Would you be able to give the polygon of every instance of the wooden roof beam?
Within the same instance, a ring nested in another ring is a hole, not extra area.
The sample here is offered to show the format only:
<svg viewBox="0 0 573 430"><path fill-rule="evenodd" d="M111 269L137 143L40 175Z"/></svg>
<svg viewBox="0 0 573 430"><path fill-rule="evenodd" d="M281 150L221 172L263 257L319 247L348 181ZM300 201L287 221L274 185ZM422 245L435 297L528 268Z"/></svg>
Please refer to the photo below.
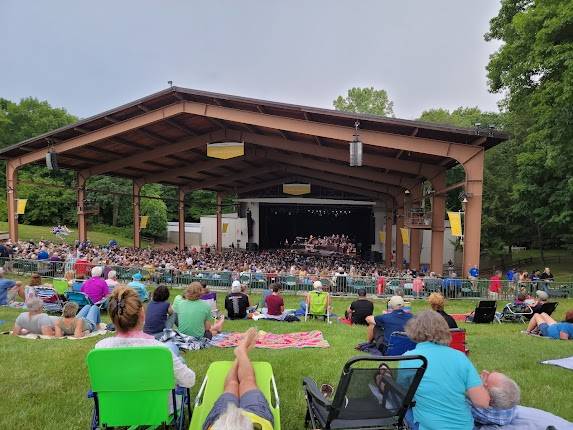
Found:
<svg viewBox="0 0 573 430"><path fill-rule="evenodd" d="M175 154L186 151L190 149L206 145L212 141L220 138L224 136L224 132L215 132L198 136L190 137L177 142L166 145L162 145L154 149L143 151L137 154L127 157L120 158L84 171L81 173L89 176L100 175L126 166L132 164L138 164L150 160L155 160L162 157Z"/></svg>
<svg viewBox="0 0 573 430"><path fill-rule="evenodd" d="M200 189L207 189L214 186L221 185L231 182L260 175L266 173L279 170L276 166L266 166L256 169L250 169L246 171L233 175L220 177L200 182L191 183L183 187L185 190L187 192Z"/></svg>

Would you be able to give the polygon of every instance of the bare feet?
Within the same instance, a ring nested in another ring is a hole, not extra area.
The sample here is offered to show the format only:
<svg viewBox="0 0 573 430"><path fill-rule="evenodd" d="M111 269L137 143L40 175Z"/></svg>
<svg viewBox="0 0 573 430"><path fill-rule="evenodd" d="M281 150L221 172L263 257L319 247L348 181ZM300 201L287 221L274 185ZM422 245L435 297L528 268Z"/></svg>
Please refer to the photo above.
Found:
<svg viewBox="0 0 573 430"><path fill-rule="evenodd" d="M255 346L258 334L258 330L254 327L250 327L244 334L235 350L235 355L242 354L247 354L249 350L250 350Z"/></svg>

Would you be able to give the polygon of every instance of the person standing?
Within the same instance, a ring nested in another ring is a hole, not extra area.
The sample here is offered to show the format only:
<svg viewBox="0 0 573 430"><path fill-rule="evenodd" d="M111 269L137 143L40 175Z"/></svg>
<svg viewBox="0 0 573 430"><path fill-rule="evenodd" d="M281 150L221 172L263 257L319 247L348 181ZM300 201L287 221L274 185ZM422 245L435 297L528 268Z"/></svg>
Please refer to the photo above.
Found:
<svg viewBox="0 0 573 430"><path fill-rule="evenodd" d="M501 280L502 272L500 271L496 271L489 281L488 295L491 299L496 300L499 298L499 294L501 293L502 289Z"/></svg>

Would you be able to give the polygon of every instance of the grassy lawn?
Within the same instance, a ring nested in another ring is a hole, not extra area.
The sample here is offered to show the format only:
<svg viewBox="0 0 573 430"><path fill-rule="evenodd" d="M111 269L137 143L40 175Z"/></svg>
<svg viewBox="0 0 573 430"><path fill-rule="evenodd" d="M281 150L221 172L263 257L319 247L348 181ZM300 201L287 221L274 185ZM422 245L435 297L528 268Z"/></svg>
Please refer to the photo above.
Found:
<svg viewBox="0 0 573 430"><path fill-rule="evenodd" d="M20 240L35 240L35 241L44 239L54 241L58 241L59 240L52 234L51 229L52 226L42 226L19 224L18 232ZM114 239L118 242L120 246L129 247L133 245L133 240L125 237L103 232L88 231L88 237L91 242L97 245L107 245L110 240ZM69 236L64 240L72 245L77 238L77 228L71 228L72 232ZM0 231L8 231L8 222L0 222ZM142 240L142 246L147 246L148 242Z"/></svg>
<svg viewBox="0 0 573 430"><path fill-rule="evenodd" d="M99 339L93 338L77 341L64 340L34 341L5 336L0 339L0 360L3 370L0 374L0 382L5 400L0 403L0 428L49 429L72 428L88 428L93 403L85 397L89 387L85 359L87 353ZM506 323L502 325L479 325L461 324L467 330L471 359L477 368L502 371L515 379L522 388L522 404L542 408L573 421L570 387L573 381L573 372L559 368L537 364L541 360L573 355L573 341L555 341L520 335L523 325ZM278 333L321 329L332 347L325 349L315 349L274 351L255 349L251 355L254 360L269 361L273 366L279 390L283 430L303 429L305 404L301 388L302 376L311 376L321 383L337 384L344 361L358 353L352 347L365 338L365 328L334 323L330 325L318 321L294 323L282 323L267 321L226 321L225 329L229 331L242 331L253 325L259 329ZM198 382L192 391L195 395L210 363L217 360L229 360L233 358L231 349L212 348L184 354L184 359L196 373ZM11 309L0 309L0 331L8 331L19 312ZM448 311L453 313L470 311L475 303L470 301L455 301L448 304ZM573 299L561 300L555 316L561 319L566 309L573 307ZM339 316L350 303L351 299L335 299L334 310ZM301 297L286 296L287 308L297 307ZM428 307L423 301L415 301L412 310L416 312ZM376 312L381 312L386 302L375 301ZM252 295L252 300L259 300L258 295ZM223 296L219 293L220 309Z"/></svg>
<svg viewBox="0 0 573 430"><path fill-rule="evenodd" d="M569 282L573 282L573 257L571 251L565 250L545 250L544 253L545 258L560 257L560 262L549 261L547 264L556 278L556 281ZM543 271L544 267L542 266L540 252L538 249L530 249L526 250L513 252L513 258L516 260L527 258L533 258L537 260L533 267L525 267L522 269L527 270L538 269Z"/></svg>

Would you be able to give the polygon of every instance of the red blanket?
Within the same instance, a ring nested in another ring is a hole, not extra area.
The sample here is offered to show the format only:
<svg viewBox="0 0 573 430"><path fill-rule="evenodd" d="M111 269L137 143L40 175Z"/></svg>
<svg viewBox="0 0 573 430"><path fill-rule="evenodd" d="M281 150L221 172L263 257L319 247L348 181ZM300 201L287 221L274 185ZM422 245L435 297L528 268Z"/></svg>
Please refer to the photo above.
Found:
<svg viewBox="0 0 573 430"><path fill-rule="evenodd" d="M259 331L259 336L256 343L257 348L277 349L296 348L328 348L330 345L324 338L321 331L314 331L277 334ZM216 336L211 343L215 346L224 348L237 346L238 342L242 335L240 332L235 332L231 333L223 333Z"/></svg>

